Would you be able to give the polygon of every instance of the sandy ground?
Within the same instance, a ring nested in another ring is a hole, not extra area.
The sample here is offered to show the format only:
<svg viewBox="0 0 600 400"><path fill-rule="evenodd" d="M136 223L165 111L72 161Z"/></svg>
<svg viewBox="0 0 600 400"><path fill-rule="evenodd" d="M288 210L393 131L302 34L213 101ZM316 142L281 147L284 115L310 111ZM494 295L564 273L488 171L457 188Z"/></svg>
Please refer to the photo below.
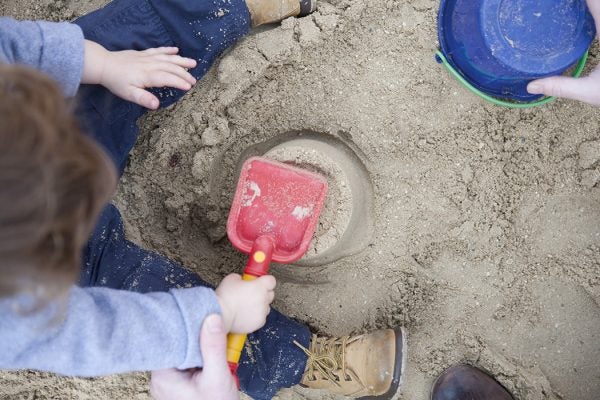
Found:
<svg viewBox="0 0 600 400"><path fill-rule="evenodd" d="M143 129L116 201L126 217L131 239L184 263L215 284L226 273L240 270L244 258L232 249L224 235L224 225L240 158L270 151L301 164L316 158L273 148L299 138L315 139L330 158L322 162L335 189L320 231L325 246L299 265L274 267L279 283L275 306L323 334L340 335L399 325L408 327L409 355L402 400L426 400L435 376L456 362L469 362L490 372L521 400L595 400L600 392L600 191L600 111L571 101L559 101L535 110L507 110L481 102L463 89L435 62L437 2L430 0L322 0L317 14L256 32L236 45L178 105L151 115L141 123ZM125 375L92 380L70 379L35 373L0 373L1 399L148 399L146 375ZM71 18L100 5L103 1L1 1L0 12L22 18ZM327 396L295 388L280 394L281 399L315 399ZM348 160L359 166L349 173L344 166ZM595 50L590 64L598 62Z"/></svg>

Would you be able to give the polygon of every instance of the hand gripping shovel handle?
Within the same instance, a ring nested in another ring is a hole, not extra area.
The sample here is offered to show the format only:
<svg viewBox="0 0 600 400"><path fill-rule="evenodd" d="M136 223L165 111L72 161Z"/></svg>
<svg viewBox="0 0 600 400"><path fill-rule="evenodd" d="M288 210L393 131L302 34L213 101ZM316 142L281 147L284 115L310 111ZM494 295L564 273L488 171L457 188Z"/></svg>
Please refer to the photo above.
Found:
<svg viewBox="0 0 600 400"><path fill-rule="evenodd" d="M247 263L245 267L242 280L249 281L268 274L273 251L273 242L271 238L267 236L261 236L256 239L254 243ZM235 379L238 388L239 390L239 381L237 375L237 370L240 357L246 341L246 334L240 334L230 333L227 339L227 360L231 371Z"/></svg>

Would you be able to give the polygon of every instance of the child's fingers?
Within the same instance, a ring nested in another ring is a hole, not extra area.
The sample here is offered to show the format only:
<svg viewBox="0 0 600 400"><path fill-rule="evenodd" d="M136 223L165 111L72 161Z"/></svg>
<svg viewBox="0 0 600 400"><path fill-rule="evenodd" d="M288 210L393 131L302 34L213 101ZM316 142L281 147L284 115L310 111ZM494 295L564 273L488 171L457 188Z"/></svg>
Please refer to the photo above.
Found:
<svg viewBox="0 0 600 400"><path fill-rule="evenodd" d="M161 70L165 72L171 73L183 79L190 84L193 85L196 83L196 79L185 69L176 65L171 64L167 63L163 63L159 68Z"/></svg>
<svg viewBox="0 0 600 400"><path fill-rule="evenodd" d="M230 281L235 282L240 281L242 280L242 276L240 274L234 273L229 273L224 279L223 277L223 282L226 281Z"/></svg>
<svg viewBox="0 0 600 400"><path fill-rule="evenodd" d="M194 68L197 64L196 60L190 58L182 57L178 55L157 54L153 56L154 59L185 68Z"/></svg>
<svg viewBox="0 0 600 400"><path fill-rule="evenodd" d="M269 304L268 304L263 307L261 307L260 312L261 317L259 322L260 324L260 326L256 329L260 329L266 323L266 319L269 314L271 310L271 308Z"/></svg>
<svg viewBox="0 0 600 400"><path fill-rule="evenodd" d="M145 53L149 55L168 54L177 54L180 50L176 47L158 47L156 48L150 48L143 51Z"/></svg>
<svg viewBox="0 0 600 400"><path fill-rule="evenodd" d="M174 74L167 72L160 71L155 73L150 74L150 75L145 83L145 87L168 87L175 88L186 91L192 88L192 84L188 82L184 79Z"/></svg>
<svg viewBox="0 0 600 400"><path fill-rule="evenodd" d="M136 87L132 87L130 90L126 99L127 100L149 109L155 110L159 107L160 103L157 97L151 93L143 89Z"/></svg>
<svg viewBox="0 0 600 400"><path fill-rule="evenodd" d="M180 66L181 67L189 69L194 68L197 66L197 61L193 59L185 57L177 56L168 56L172 58L173 58L172 62Z"/></svg>
<svg viewBox="0 0 600 400"><path fill-rule="evenodd" d="M270 275L266 275L261 277L257 280L263 285L263 287L270 291L274 290L276 286L276 280L274 276Z"/></svg>

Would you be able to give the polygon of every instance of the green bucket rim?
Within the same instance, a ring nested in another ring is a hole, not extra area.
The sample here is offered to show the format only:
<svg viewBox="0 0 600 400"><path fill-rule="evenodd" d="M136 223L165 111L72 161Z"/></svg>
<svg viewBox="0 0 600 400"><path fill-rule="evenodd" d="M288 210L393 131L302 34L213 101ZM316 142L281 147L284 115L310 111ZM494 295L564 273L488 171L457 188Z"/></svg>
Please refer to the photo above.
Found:
<svg viewBox="0 0 600 400"><path fill-rule="evenodd" d="M518 109L525 109L543 105L548 103L556 99L556 97L550 96L544 98L533 102L527 103L512 102L496 98L485 93L475 87L464 78L448 61L440 49L435 54L436 56L451 74L464 86L470 91L485 100L499 106ZM579 60L571 77L576 78L580 77L587 62L589 54L589 49Z"/></svg>

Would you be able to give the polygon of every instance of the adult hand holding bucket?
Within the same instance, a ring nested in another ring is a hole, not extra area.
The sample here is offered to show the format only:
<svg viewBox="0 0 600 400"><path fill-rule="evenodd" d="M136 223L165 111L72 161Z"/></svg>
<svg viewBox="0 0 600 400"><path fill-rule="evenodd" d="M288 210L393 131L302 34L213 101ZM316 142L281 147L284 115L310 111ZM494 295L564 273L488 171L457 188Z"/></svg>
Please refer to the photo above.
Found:
<svg viewBox="0 0 600 400"><path fill-rule="evenodd" d="M528 93L527 86L533 80L562 74L576 65L574 76L578 76L584 68L587 51L595 35L594 21L584 0L441 0L438 22L438 31L441 50L437 52L437 57L457 79L475 94L498 105L519 108L526 108L549 102L552 98L541 99L541 95Z"/></svg>
<svg viewBox="0 0 600 400"><path fill-rule="evenodd" d="M534 94L543 94L547 96L551 96L567 98L582 101L596 106L600 106L600 65L598 65L591 74L585 77L577 79L569 77L557 76L536 80L530 83L527 87L528 92ZM600 33L600 0L587 0L588 7L594 19L596 27L596 31Z"/></svg>

